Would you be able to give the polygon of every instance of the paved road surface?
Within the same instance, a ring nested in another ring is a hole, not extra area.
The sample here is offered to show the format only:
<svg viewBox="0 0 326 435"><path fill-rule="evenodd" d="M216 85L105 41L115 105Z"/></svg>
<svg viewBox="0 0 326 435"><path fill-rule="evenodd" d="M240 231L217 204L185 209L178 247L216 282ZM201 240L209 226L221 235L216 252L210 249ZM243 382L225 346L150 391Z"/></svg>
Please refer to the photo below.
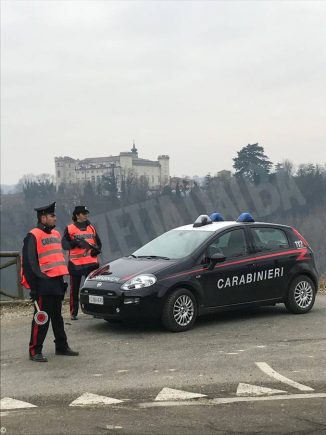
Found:
<svg viewBox="0 0 326 435"><path fill-rule="evenodd" d="M3 316L1 320L1 397L24 401L37 407L10 410L10 405L2 406L1 417L2 431L11 434L101 434L108 433L131 434L253 434L257 433L326 434L326 295L319 295L313 312L299 316L287 314L283 306L262 308L255 310L218 314L200 319L193 330L180 334L167 333L157 325L134 325L112 324L81 315L79 321L71 322L66 314L66 329L71 347L80 350L79 358L55 357L52 334L48 334L44 351L50 360L47 364L37 364L26 359L31 315L28 311L18 316ZM94 404L86 401L78 406L69 406L82 395L82 398L110 402ZM96 396L84 396L89 392ZM109 398L116 399L112 405Z"/></svg>

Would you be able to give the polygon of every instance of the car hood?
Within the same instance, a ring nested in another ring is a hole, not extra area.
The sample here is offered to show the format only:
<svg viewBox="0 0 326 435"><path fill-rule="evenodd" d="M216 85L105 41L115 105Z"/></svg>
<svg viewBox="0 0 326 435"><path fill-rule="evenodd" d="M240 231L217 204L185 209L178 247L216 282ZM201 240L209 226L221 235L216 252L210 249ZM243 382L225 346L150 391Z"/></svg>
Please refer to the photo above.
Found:
<svg viewBox="0 0 326 435"><path fill-rule="evenodd" d="M159 278L162 272L174 267L178 260L150 259L145 258L139 259L131 257L122 257L103 266L98 270L93 279L103 278L103 280L111 282L123 283L140 274L154 274Z"/></svg>

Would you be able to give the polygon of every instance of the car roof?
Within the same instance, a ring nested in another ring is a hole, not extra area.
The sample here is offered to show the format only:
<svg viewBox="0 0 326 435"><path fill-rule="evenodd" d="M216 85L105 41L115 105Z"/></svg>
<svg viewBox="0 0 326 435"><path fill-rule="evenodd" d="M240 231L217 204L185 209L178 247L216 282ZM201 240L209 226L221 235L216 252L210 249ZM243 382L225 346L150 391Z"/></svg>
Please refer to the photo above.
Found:
<svg viewBox="0 0 326 435"><path fill-rule="evenodd" d="M194 227L193 224L186 225L175 228L172 230L180 230L197 231L201 231L216 232L224 229L229 228L240 226L261 226L259 225L273 226L289 228L288 226L280 224L263 222L251 222L247 223L234 221L221 221L217 222L212 222L212 223L197 227Z"/></svg>

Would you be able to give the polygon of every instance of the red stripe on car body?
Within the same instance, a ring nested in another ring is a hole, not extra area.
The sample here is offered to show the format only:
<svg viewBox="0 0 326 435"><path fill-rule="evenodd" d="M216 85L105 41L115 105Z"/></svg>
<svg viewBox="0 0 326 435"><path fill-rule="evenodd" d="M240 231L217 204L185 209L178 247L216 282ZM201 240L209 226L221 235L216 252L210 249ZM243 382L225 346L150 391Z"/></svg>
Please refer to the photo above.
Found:
<svg viewBox="0 0 326 435"><path fill-rule="evenodd" d="M294 249L290 250L280 253L275 253L266 255L262 255L234 261L230 261L222 264L216 265L215 268L221 268L226 266L239 264L253 261L261 259L265 259L287 255L292 254L299 254L295 260L300 261L304 260L310 257L304 257L307 252L307 248L303 248L301 249ZM180 276L197 273L208 269L206 268L200 268L198 269L192 270L179 273L162 279L162 280L174 278Z"/></svg>

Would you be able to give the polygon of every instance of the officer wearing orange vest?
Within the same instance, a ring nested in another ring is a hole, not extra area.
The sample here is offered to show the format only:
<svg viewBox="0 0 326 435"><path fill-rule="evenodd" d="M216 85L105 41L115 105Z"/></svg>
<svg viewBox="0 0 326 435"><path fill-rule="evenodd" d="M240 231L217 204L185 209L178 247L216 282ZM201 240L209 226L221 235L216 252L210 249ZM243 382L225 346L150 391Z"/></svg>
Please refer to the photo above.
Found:
<svg viewBox="0 0 326 435"><path fill-rule="evenodd" d="M86 276L91 272L99 267L98 256L100 254L102 245L99 237L94 227L90 223L88 219L89 211L86 206L76 206L72 217L73 223L67 226L64 232L62 243L62 248L69 251L69 257L68 268L70 276L70 312L72 321L77 319L79 304L79 292L82 276Z"/></svg>
<svg viewBox="0 0 326 435"><path fill-rule="evenodd" d="M62 306L62 301L65 291L63 276L69 274L66 265L61 245L61 237L59 232L53 228L56 226L55 202L47 206L36 208L38 221L37 226L30 231L24 239L22 255L22 285L30 290L30 295L33 301L37 301L40 310L45 311L48 315L49 321L42 325L36 323L33 316L30 342L29 345L29 353L30 359L36 362L47 362L47 358L42 353L43 344L51 320L55 341L56 355L77 356L79 353L72 350L68 344L61 312ZM35 308L35 314L38 310Z"/></svg>

